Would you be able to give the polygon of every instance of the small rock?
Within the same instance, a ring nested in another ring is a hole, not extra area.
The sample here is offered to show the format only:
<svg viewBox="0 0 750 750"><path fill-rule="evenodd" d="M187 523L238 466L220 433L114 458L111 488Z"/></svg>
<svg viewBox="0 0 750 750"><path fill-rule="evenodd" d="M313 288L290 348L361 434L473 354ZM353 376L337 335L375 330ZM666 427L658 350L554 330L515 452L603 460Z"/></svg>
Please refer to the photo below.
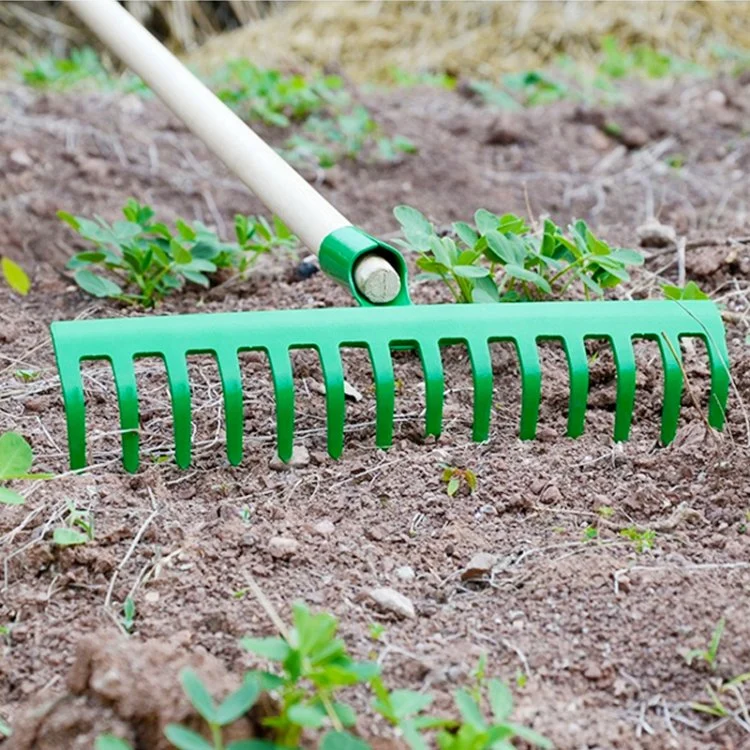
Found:
<svg viewBox="0 0 750 750"><path fill-rule="evenodd" d="M24 404L25 411L37 413L45 411L48 407L48 405L44 399L40 398L28 398Z"/></svg>
<svg viewBox="0 0 750 750"><path fill-rule="evenodd" d="M132 93L123 97L119 102L119 108L124 112L132 114L141 114L145 108L141 97L136 94Z"/></svg>
<svg viewBox="0 0 750 750"><path fill-rule="evenodd" d="M491 145L505 146L520 143L524 140L522 131L509 118L501 117L492 122L485 133L484 144Z"/></svg>
<svg viewBox="0 0 750 750"><path fill-rule="evenodd" d="M325 519L314 525L313 530L314 533L320 536L327 537L334 533L335 529L333 522L328 519Z"/></svg>
<svg viewBox="0 0 750 750"><path fill-rule="evenodd" d="M379 542L383 540L386 536L386 532L381 528L376 526L365 529L365 536L372 541Z"/></svg>
<svg viewBox="0 0 750 750"><path fill-rule="evenodd" d="M638 126L633 126L624 130L620 137L620 141L628 148L633 150L642 148L647 145L650 139L648 133L642 128Z"/></svg>
<svg viewBox="0 0 750 750"><path fill-rule="evenodd" d="M618 590L626 594L631 591L632 587L632 581L626 576L624 575L617 578Z"/></svg>
<svg viewBox="0 0 750 750"><path fill-rule="evenodd" d="M33 166L33 160L25 150L21 148L14 148L10 154L10 161L15 165L26 168Z"/></svg>
<svg viewBox="0 0 750 750"><path fill-rule="evenodd" d="M546 504L553 504L561 502L563 499L562 493L557 485L550 485L541 493L540 500Z"/></svg>
<svg viewBox="0 0 750 750"><path fill-rule="evenodd" d="M310 461L310 456L308 450L303 446L295 446L291 457L288 463L284 463L277 454L271 460L269 464L270 468L277 471L282 471L297 468L303 468L309 465Z"/></svg>
<svg viewBox="0 0 750 750"><path fill-rule="evenodd" d="M346 381L344 383L344 388L345 398L355 402L360 402L363 398L362 394L356 388Z"/></svg>
<svg viewBox="0 0 750 750"><path fill-rule="evenodd" d="M160 599L160 595L158 591L152 590L147 592L146 592L144 596L144 600L149 603L157 603Z"/></svg>
<svg viewBox="0 0 750 750"><path fill-rule="evenodd" d="M600 667L593 662L588 662L583 673L585 678L589 680L594 681L601 679L602 675L602 671Z"/></svg>
<svg viewBox="0 0 750 750"><path fill-rule="evenodd" d="M299 550L299 542L295 539L288 537L274 537L269 540L268 549L272 557L276 559L286 560L291 558Z"/></svg>
<svg viewBox="0 0 750 750"><path fill-rule="evenodd" d="M316 256L312 255L306 257L299 263L295 269L295 277L300 280L305 280L311 277L320 270Z"/></svg>
<svg viewBox="0 0 750 750"><path fill-rule="evenodd" d="M404 581L413 581L415 578L415 572L412 567L407 565L408 566L402 566L396 569L395 572L396 577Z"/></svg>
<svg viewBox="0 0 750 750"><path fill-rule="evenodd" d="M497 562L497 557L489 553L481 552L473 556L464 570L461 575L461 579L465 581L480 577L489 573Z"/></svg>
<svg viewBox="0 0 750 750"><path fill-rule="evenodd" d="M557 434L554 429L548 426L542 426L537 429L536 439L540 442L552 442L557 440Z"/></svg>
<svg viewBox="0 0 750 750"><path fill-rule="evenodd" d="M663 224L653 217L637 228L637 235L639 240L639 244L643 247L659 248L676 245L677 241L677 237L675 229L671 226Z"/></svg>
<svg viewBox="0 0 750 750"><path fill-rule="evenodd" d="M727 98L725 93L718 89L713 89L707 93L706 98L706 102L711 106L717 107L721 107L726 106L727 102Z"/></svg>
<svg viewBox="0 0 750 750"><path fill-rule="evenodd" d="M392 588L386 587L381 587L370 591L369 596L383 610L394 614L403 619L414 619L417 615L413 604L410 599Z"/></svg>

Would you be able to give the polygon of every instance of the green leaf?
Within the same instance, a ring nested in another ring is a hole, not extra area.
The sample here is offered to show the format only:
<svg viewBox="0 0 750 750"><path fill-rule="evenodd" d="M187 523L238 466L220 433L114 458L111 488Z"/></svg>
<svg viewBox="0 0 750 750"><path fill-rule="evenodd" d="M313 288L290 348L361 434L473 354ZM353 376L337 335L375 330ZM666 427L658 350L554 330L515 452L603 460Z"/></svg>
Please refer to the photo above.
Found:
<svg viewBox="0 0 750 750"><path fill-rule="evenodd" d="M174 724L169 724L165 729L164 733L167 739L179 750L214 750L213 745L200 735L182 726Z"/></svg>
<svg viewBox="0 0 750 750"><path fill-rule="evenodd" d="M86 263L98 263L106 259L107 255L103 252L95 251L89 251L76 254L72 260L80 261Z"/></svg>
<svg viewBox="0 0 750 750"><path fill-rule="evenodd" d="M507 264L504 269L507 274L513 278L533 283L537 287L549 295L552 291L548 281L542 276L535 272L514 264Z"/></svg>
<svg viewBox="0 0 750 750"><path fill-rule="evenodd" d="M428 245L433 254L436 261L441 264L450 268L455 261L455 257L452 255L450 247L445 240L434 235L428 239Z"/></svg>
<svg viewBox="0 0 750 750"><path fill-rule="evenodd" d="M537 732L525 726L512 723L508 723L506 726L513 731L515 735L529 743L544 750L552 750L554 746L550 740Z"/></svg>
<svg viewBox="0 0 750 750"><path fill-rule="evenodd" d="M192 260L192 256L189 250L186 248L175 239L170 239L170 249L175 262L181 265L185 265L190 264Z"/></svg>
<svg viewBox="0 0 750 750"><path fill-rule="evenodd" d="M639 252L634 250L619 248L621 249L616 249L611 252L610 257L615 260L626 265L642 266L644 263L644 256Z"/></svg>
<svg viewBox="0 0 750 750"><path fill-rule="evenodd" d="M240 642L243 648L257 655L273 661L283 662L288 657L291 650L289 646L285 640L278 637L258 638L244 637Z"/></svg>
<svg viewBox="0 0 750 750"><path fill-rule="evenodd" d="M209 723L217 723L216 710L214 702L203 683L195 671L186 668L181 671L180 676L181 682L185 693L198 713Z"/></svg>
<svg viewBox="0 0 750 750"><path fill-rule="evenodd" d="M197 285L207 288L210 286L210 281L203 273L195 271L186 270L182 270L182 274L186 280Z"/></svg>
<svg viewBox="0 0 750 750"><path fill-rule="evenodd" d="M8 258L4 257L0 261L0 268L6 281L11 288L18 293L23 296L27 295L30 289L31 285L30 279L24 270L17 264Z"/></svg>
<svg viewBox="0 0 750 750"><path fill-rule="evenodd" d="M74 216L67 212L59 210L56 214L60 220L67 224L76 231L80 231L80 225L78 221Z"/></svg>
<svg viewBox="0 0 750 750"><path fill-rule="evenodd" d="M391 700L394 707L394 712L397 717L401 719L414 715L428 708L433 701L433 696L431 695L409 690L398 689L392 691L390 695Z"/></svg>
<svg viewBox="0 0 750 750"><path fill-rule="evenodd" d="M401 225L402 230L407 240L416 248L424 250L429 247L430 238L434 236L434 230L432 224L417 209L404 205L399 205L392 210L396 219Z"/></svg>
<svg viewBox="0 0 750 750"><path fill-rule="evenodd" d="M188 241L193 241L196 237L196 231L185 222L181 219L176 219L175 225L179 233L182 238Z"/></svg>
<svg viewBox="0 0 750 750"><path fill-rule="evenodd" d="M283 746L278 745L270 741L255 739L244 739L231 742L227 745L227 750L288 750Z"/></svg>
<svg viewBox="0 0 750 750"><path fill-rule="evenodd" d="M490 705L497 722L504 722L509 718L512 712L513 706L513 699L512 694L508 686L496 679L491 679L488 684L488 693Z"/></svg>
<svg viewBox="0 0 750 750"><path fill-rule="evenodd" d="M487 250L491 260L498 261L505 264L516 262L516 257L514 249L508 238L493 229L485 233L485 237L487 242Z"/></svg>
<svg viewBox="0 0 750 750"><path fill-rule="evenodd" d="M474 282L474 287L472 290L472 302L479 303L495 303L500 301L500 297L498 291L497 286L493 278L488 276L484 278L478 279Z"/></svg>
<svg viewBox="0 0 750 750"><path fill-rule="evenodd" d="M88 293L98 298L113 297L122 294L122 289L115 283L107 279L97 275L85 268L75 271L74 278L79 287Z"/></svg>
<svg viewBox="0 0 750 750"><path fill-rule="evenodd" d="M59 546L63 547L74 546L84 544L89 541L89 537L85 534L75 529L62 527L54 530L53 533L53 542Z"/></svg>
<svg viewBox="0 0 750 750"><path fill-rule="evenodd" d="M511 213L500 216L497 230L502 233L509 233L519 235L528 233L530 229L523 218Z"/></svg>
<svg viewBox="0 0 750 750"><path fill-rule="evenodd" d="M13 432L6 432L0 436L0 480L16 478L28 472L33 462L33 453L30 445L20 434Z"/></svg>
<svg viewBox="0 0 750 750"><path fill-rule="evenodd" d="M458 237L467 245L472 248L473 248L476 243L479 239L479 235L475 230L475 229L465 222L453 222L453 228Z"/></svg>
<svg viewBox="0 0 750 750"><path fill-rule="evenodd" d="M0 486L0 504L9 505L21 505L25 503L24 497L18 493L6 487Z"/></svg>
<svg viewBox="0 0 750 750"><path fill-rule="evenodd" d="M350 706L341 702L335 702L333 705L333 710L336 715L343 726L347 727L356 725L357 715L354 709Z"/></svg>
<svg viewBox="0 0 750 750"><path fill-rule="evenodd" d="M667 285L661 286L666 298L676 300L706 300L710 297L702 291L694 281L690 281L682 288L677 286Z"/></svg>
<svg viewBox="0 0 750 750"><path fill-rule="evenodd" d="M500 223L500 217L484 209L480 209L475 212L474 218L476 226L481 234L484 235L497 230Z"/></svg>
<svg viewBox="0 0 750 750"><path fill-rule="evenodd" d="M332 731L325 734L319 746L319 750L370 750L370 745L362 740L347 732L337 731Z"/></svg>
<svg viewBox="0 0 750 750"><path fill-rule="evenodd" d="M447 487L447 492L448 496L453 497L458 490L460 485L460 481L459 477L454 475L449 479Z"/></svg>
<svg viewBox="0 0 750 750"><path fill-rule="evenodd" d="M459 265L456 265L451 269L455 275L463 278L476 279L483 278L489 276L489 269L481 266Z"/></svg>
<svg viewBox="0 0 750 750"><path fill-rule="evenodd" d="M242 686L223 701L216 710L216 722L222 726L227 725L235 721L246 713L255 703L261 691L259 681L257 680L245 680Z"/></svg>
<svg viewBox="0 0 750 750"><path fill-rule="evenodd" d="M94 750L132 750L132 746L127 741L110 734L104 734L98 736L95 741Z"/></svg>
<svg viewBox="0 0 750 750"><path fill-rule="evenodd" d="M297 704L290 707L287 713L288 718L292 723L302 727L314 729L320 728L325 724L327 717L325 709L321 706L316 706L301 704Z"/></svg>
<svg viewBox="0 0 750 750"><path fill-rule="evenodd" d="M259 686L260 684L261 691L268 692L279 689L284 686L285 682L281 677L266 671L254 670L245 674L245 680L250 680L257 679Z"/></svg>
<svg viewBox="0 0 750 750"><path fill-rule="evenodd" d="M457 707L461 715L465 722L474 728L482 731L486 729L486 725L480 709L477 703L465 689L459 689L454 695L454 699Z"/></svg>

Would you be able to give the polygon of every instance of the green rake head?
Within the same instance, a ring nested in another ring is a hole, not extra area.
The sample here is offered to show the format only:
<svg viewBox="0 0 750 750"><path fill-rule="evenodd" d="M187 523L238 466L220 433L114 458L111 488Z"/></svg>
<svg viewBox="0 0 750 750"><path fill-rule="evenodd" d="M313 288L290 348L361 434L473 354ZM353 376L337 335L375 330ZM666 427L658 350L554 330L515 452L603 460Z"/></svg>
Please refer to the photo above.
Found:
<svg viewBox="0 0 750 750"><path fill-rule="evenodd" d="M614 437L618 442L629 438L637 383L633 340L648 339L658 342L664 373L661 439L666 444L674 438L678 424L684 380L680 344L681 337L697 337L705 343L710 361L711 391L708 420L714 428L722 428L729 387L728 357L722 320L714 304L707 301L566 302L454 305L411 305L406 298L392 306L204 314L63 322L52 324L52 334L66 410L71 468L86 466L86 425L81 360L109 360L113 369L119 404L124 464L127 471L136 471L139 464L139 408L134 359L156 355L164 360L171 395L177 464L185 469L191 462L191 393L186 356L206 353L216 358L223 388L228 460L239 465L243 455L243 393L238 353L254 350L264 351L269 360L275 392L278 453L283 461L291 457L294 439L295 395L290 350L308 348L318 351L325 380L328 452L335 458L343 452L345 418L345 397L341 347L362 347L368 351L374 376L376 403L376 444L383 449L392 443L394 415L395 383L391 352L396 349L411 348L419 353L426 383L426 435L440 435L445 384L440 347L464 343L470 356L474 388L473 439L480 442L489 438L493 396L493 375L489 343L512 342L519 358L522 390L520 438L531 439L535 436L541 397L541 370L537 343L546 340L562 340L571 376L567 434L573 438L583 433L589 383L586 339L608 339L613 349L617 375ZM338 278L352 282L343 266Z"/></svg>

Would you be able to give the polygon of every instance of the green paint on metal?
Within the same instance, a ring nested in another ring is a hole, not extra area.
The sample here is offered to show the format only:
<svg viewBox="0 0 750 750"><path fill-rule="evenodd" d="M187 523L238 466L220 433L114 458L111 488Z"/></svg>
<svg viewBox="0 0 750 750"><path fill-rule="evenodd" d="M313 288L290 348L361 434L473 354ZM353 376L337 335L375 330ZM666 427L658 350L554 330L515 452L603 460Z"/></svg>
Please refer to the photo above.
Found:
<svg viewBox="0 0 750 750"><path fill-rule="evenodd" d="M665 375L661 435L664 444L675 438L684 381L679 357L681 337L699 337L707 348L711 373L710 424L719 430L723 425L729 388L729 363L724 329L717 307L709 301L599 301L462 305L393 305L374 307L205 314L122 319L57 322L51 328L66 410L71 467L77 469L86 466L86 413L80 367L82 360L108 360L113 367L120 411L124 465L128 471L136 471L139 463L139 411L134 359L159 355L166 364L172 401L177 464L185 468L191 461L191 393L186 361L190 354L207 354L215 356L223 384L228 458L233 465L241 462L243 450L242 387L237 354L256 349L268 355L275 392L278 454L285 461L291 457L294 442L295 396L290 350L302 348L316 349L321 360L326 389L328 451L334 458L343 451L346 406L340 347L361 347L368 351L374 374L376 405L376 444L383 449L391 444L393 435L395 384L391 352L397 349L414 348L422 361L426 387L426 433L436 435L441 432L444 395L444 378L440 347L464 343L470 356L474 388L474 439L481 442L489 437L493 392L493 379L489 343L512 342L519 358L522 389L520 437L528 440L535 436L541 397L541 370L537 343L546 340L561 340L566 351L571 383L567 433L574 438L583 431L589 383L585 339L607 339L613 348L617 377L614 437L619 441L628 439L634 408L636 368L633 346L635 338L658 341Z"/></svg>

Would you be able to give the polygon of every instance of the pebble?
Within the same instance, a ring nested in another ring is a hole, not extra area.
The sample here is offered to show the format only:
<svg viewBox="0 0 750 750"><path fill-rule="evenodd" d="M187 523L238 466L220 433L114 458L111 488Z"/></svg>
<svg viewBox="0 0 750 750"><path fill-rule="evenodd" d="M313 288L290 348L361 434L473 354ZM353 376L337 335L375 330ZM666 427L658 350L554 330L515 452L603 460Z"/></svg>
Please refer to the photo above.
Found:
<svg viewBox="0 0 750 750"><path fill-rule="evenodd" d="M31 167L33 164L33 160L25 150L21 148L16 148L11 151L10 156L10 161L14 164L21 167Z"/></svg>
<svg viewBox="0 0 750 750"><path fill-rule="evenodd" d="M160 595L158 591L151 590L145 593L144 600L149 603L157 603L160 599Z"/></svg>
<svg viewBox="0 0 750 750"><path fill-rule="evenodd" d="M269 540L268 549L272 557L276 559L287 560L294 556L299 549L299 543L296 539L288 537L274 537Z"/></svg>
<svg viewBox="0 0 750 750"><path fill-rule="evenodd" d="M472 557L467 566L462 573L460 578L464 581L480 577L489 573L497 562L497 556L484 552L479 552Z"/></svg>
<svg viewBox="0 0 750 750"><path fill-rule="evenodd" d="M635 126L630 128L625 129L620 137L621 142L629 149L640 149L647 145L650 139L648 133L642 128L638 126Z"/></svg>
<svg viewBox="0 0 750 750"><path fill-rule="evenodd" d="M414 619L417 615L413 604L409 598L394 589L387 587L372 589L369 593L370 598L383 610L394 614L403 619Z"/></svg>
<svg viewBox="0 0 750 750"><path fill-rule="evenodd" d="M415 573L414 569L410 566L406 565L407 566L402 566L396 569L395 572L396 577L404 581L413 581L415 578Z"/></svg>
<svg viewBox="0 0 750 750"><path fill-rule="evenodd" d="M655 218L651 218L642 225L637 228L637 233L639 244L643 247L659 248L676 245L677 241L677 237L675 229L671 226L663 224Z"/></svg>
<svg viewBox="0 0 750 750"><path fill-rule="evenodd" d="M706 101L709 105L719 107L725 106L727 103L727 98L725 93L718 89L712 89L706 96Z"/></svg>
<svg viewBox="0 0 750 750"><path fill-rule="evenodd" d="M314 525L313 529L314 533L320 536L327 537L334 533L335 529L333 522L328 519L325 519Z"/></svg>
<svg viewBox="0 0 750 750"><path fill-rule="evenodd" d="M561 492L557 485L549 485L541 494L540 499L543 503L550 504L561 502L564 499Z"/></svg>
<svg viewBox="0 0 750 750"><path fill-rule="evenodd" d="M282 471L297 468L303 468L309 465L310 461L310 456L308 450L303 446L295 446L291 457L288 463L283 463L277 454L273 457L269 464L270 468L277 471Z"/></svg>

